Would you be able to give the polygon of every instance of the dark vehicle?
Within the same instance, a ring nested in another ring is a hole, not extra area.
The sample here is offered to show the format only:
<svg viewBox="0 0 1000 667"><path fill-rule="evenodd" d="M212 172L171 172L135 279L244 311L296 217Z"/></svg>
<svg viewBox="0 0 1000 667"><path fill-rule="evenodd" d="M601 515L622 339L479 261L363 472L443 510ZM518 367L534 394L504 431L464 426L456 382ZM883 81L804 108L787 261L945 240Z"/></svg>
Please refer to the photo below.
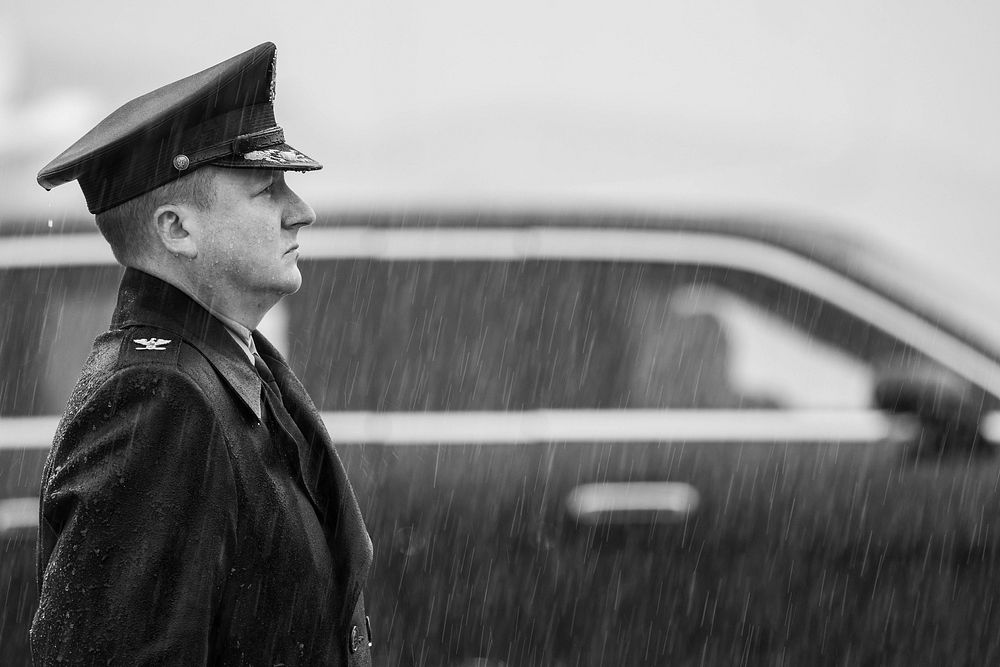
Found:
<svg viewBox="0 0 1000 667"><path fill-rule="evenodd" d="M368 597L379 665L882 665L996 664L1000 659L1000 612L992 586L998 567L1000 462L993 456L1000 385L1000 351L929 305L920 276L899 274L856 244L821 233L750 222L572 215L465 215L336 216L303 233L303 289L280 306L267 326L323 412L357 490L377 553ZM93 337L107 323L120 273L93 233L4 238L2 364L0 457L4 498L32 498L58 413ZM34 592L31 500L9 500L1 576L0 662L23 663Z"/></svg>

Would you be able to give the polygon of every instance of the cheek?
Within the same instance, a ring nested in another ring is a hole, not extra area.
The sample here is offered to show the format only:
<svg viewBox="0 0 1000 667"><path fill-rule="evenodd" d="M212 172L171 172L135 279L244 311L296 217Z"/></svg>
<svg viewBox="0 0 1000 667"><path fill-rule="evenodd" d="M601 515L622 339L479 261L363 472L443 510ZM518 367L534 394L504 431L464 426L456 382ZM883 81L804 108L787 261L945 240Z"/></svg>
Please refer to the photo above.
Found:
<svg viewBox="0 0 1000 667"><path fill-rule="evenodd" d="M217 233L211 243L213 253L217 256L219 261L234 265L250 262L259 262L261 258L273 253L273 249L276 243L259 225L252 225L238 219L229 221L227 225Z"/></svg>
<svg viewBox="0 0 1000 667"><path fill-rule="evenodd" d="M281 258L282 244L280 236L280 221L272 222L269 214L232 204L226 210L226 215L215 220L211 237L205 240L205 263L213 276L248 285L262 281L266 283L284 274Z"/></svg>

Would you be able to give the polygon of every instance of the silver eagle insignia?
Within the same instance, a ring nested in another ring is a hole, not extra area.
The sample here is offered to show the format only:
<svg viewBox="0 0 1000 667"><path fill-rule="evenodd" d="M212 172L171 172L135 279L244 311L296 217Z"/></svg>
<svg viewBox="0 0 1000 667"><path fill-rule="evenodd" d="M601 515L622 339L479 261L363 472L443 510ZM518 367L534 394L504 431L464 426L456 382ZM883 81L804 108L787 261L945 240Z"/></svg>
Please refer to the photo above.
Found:
<svg viewBox="0 0 1000 667"><path fill-rule="evenodd" d="M135 350L154 350L163 351L167 350L164 346L172 341L168 339L150 338L143 338L139 339L133 339L134 342L144 347L136 347Z"/></svg>

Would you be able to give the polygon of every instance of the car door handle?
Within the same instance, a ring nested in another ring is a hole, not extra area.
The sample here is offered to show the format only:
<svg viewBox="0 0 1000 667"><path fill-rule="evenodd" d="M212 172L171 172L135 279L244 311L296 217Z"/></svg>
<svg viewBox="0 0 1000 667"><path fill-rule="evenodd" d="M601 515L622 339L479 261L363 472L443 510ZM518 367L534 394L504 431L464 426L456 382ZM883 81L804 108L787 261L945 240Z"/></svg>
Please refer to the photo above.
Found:
<svg viewBox="0 0 1000 667"><path fill-rule="evenodd" d="M567 496L565 502L567 513L576 520L583 523L643 524L652 522L663 523L682 521L698 509L700 502L700 494L692 485L681 482L614 482L610 483L592 483L576 486Z"/></svg>

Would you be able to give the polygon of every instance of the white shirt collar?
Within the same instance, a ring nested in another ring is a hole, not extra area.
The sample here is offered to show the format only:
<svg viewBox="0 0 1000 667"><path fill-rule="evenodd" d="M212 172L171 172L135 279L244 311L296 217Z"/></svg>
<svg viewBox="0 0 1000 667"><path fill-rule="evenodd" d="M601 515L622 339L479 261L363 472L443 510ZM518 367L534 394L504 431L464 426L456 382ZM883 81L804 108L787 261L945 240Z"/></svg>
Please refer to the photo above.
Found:
<svg viewBox="0 0 1000 667"><path fill-rule="evenodd" d="M241 332L238 332L226 324L226 330L239 345L241 349L247 356L252 365L255 361L254 359L255 347L253 341L252 336L243 337Z"/></svg>
<svg viewBox="0 0 1000 667"><path fill-rule="evenodd" d="M254 355L256 351L252 336L252 332L246 327L238 322L217 312L211 313L224 324L227 330L233 338L240 346L252 364L254 363Z"/></svg>

